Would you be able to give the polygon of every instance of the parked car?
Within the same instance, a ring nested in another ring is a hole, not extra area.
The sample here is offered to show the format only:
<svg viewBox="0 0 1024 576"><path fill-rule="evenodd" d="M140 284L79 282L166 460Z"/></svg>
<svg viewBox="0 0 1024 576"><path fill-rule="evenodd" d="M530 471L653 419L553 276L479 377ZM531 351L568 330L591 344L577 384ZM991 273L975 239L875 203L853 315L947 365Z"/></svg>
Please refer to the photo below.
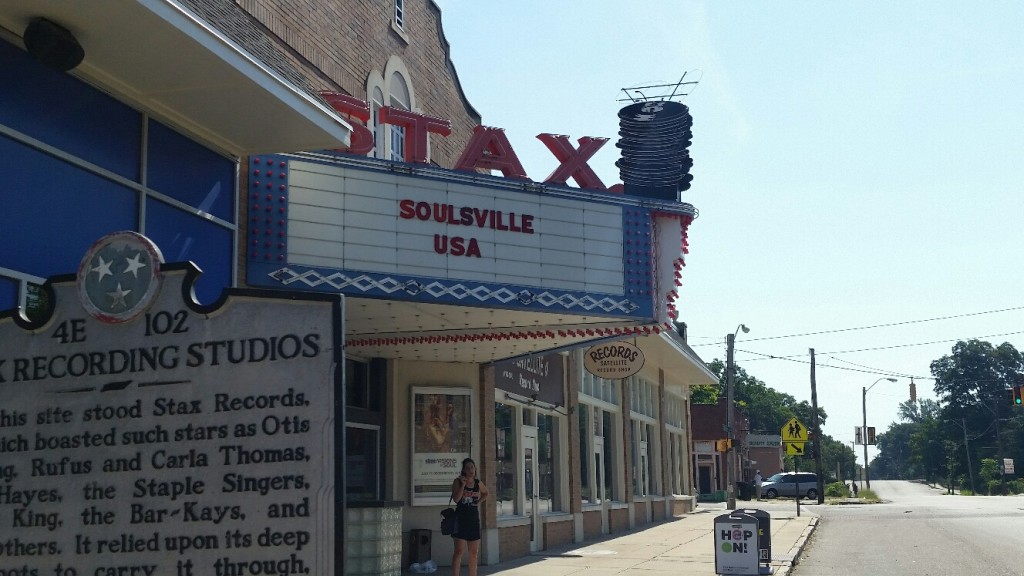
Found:
<svg viewBox="0 0 1024 576"><path fill-rule="evenodd" d="M771 499L780 496L805 496L812 499L818 496L817 477L815 473L802 473L778 473L769 477L762 482L762 488L761 492L764 497Z"/></svg>

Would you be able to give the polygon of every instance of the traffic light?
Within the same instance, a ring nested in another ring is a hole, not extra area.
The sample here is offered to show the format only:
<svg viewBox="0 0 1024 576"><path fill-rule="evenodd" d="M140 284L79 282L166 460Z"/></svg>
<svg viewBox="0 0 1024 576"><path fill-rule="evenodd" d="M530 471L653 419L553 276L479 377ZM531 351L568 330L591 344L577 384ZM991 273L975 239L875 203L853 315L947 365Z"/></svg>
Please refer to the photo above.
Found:
<svg viewBox="0 0 1024 576"><path fill-rule="evenodd" d="M731 448L732 444L732 439L720 439L715 441L716 451L719 452L727 452Z"/></svg>
<svg viewBox="0 0 1024 576"><path fill-rule="evenodd" d="M1013 404L1016 406L1021 406L1024 401L1022 398L1022 386L1014 386L1011 391Z"/></svg>
<svg viewBox="0 0 1024 576"><path fill-rule="evenodd" d="M915 403L916 399L916 384L911 380L909 387L910 401Z"/></svg>

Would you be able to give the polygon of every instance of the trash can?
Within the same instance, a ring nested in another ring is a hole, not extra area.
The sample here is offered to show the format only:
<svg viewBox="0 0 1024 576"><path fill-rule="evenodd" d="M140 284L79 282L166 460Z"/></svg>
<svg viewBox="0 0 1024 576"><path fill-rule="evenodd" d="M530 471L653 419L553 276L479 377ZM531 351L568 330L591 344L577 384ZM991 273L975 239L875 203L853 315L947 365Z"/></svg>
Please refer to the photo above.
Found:
<svg viewBox="0 0 1024 576"><path fill-rule="evenodd" d="M431 546L432 530L426 529L412 529L410 532L410 555L409 562L418 564L426 562L431 559Z"/></svg>
<svg viewBox="0 0 1024 576"><path fill-rule="evenodd" d="M752 497L752 485L746 482L740 481L737 484L737 491L738 497L742 500L749 501Z"/></svg>
<svg viewBox="0 0 1024 576"><path fill-rule="evenodd" d="M744 514L754 517L757 521L758 525L758 546L760 570L760 574L771 574L772 572L770 565L772 559L771 548L771 521L770 514L766 511L758 509L749 509L741 508L734 512Z"/></svg>

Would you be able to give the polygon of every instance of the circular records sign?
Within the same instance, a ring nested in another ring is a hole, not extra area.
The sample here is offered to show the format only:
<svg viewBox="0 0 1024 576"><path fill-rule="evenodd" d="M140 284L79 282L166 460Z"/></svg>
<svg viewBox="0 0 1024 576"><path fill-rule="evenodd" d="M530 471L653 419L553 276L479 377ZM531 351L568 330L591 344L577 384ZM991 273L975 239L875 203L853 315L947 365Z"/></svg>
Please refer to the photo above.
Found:
<svg viewBox="0 0 1024 576"><path fill-rule="evenodd" d="M587 371L596 376L607 379L622 379L633 375L640 371L644 364L645 358L642 351L634 345L626 342L618 341L597 345L590 348L584 353L584 364Z"/></svg>

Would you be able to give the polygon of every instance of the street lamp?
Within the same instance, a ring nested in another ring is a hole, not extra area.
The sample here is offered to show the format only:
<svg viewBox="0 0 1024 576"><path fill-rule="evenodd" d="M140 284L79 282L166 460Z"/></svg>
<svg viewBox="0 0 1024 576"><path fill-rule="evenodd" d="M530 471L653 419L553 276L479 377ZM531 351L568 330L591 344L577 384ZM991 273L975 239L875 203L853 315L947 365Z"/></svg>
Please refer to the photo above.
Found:
<svg viewBox="0 0 1024 576"><path fill-rule="evenodd" d="M882 377L877 380L870 386L866 388L862 388L862 407L863 423L861 437L864 447L864 469L865 483L866 487L870 489L869 469L868 458L868 436L866 420L866 393L879 382L883 380L887 380L891 382L896 382L896 378L886 377Z"/></svg>
<svg viewBox="0 0 1024 576"><path fill-rule="evenodd" d="M745 333L749 333L749 328L744 324L740 324L734 333L727 335L727 356L726 375L727 397L727 437L730 441L726 454L727 493L727 509L736 510L734 447L735 443L734 426L734 352L735 338L741 329Z"/></svg>

